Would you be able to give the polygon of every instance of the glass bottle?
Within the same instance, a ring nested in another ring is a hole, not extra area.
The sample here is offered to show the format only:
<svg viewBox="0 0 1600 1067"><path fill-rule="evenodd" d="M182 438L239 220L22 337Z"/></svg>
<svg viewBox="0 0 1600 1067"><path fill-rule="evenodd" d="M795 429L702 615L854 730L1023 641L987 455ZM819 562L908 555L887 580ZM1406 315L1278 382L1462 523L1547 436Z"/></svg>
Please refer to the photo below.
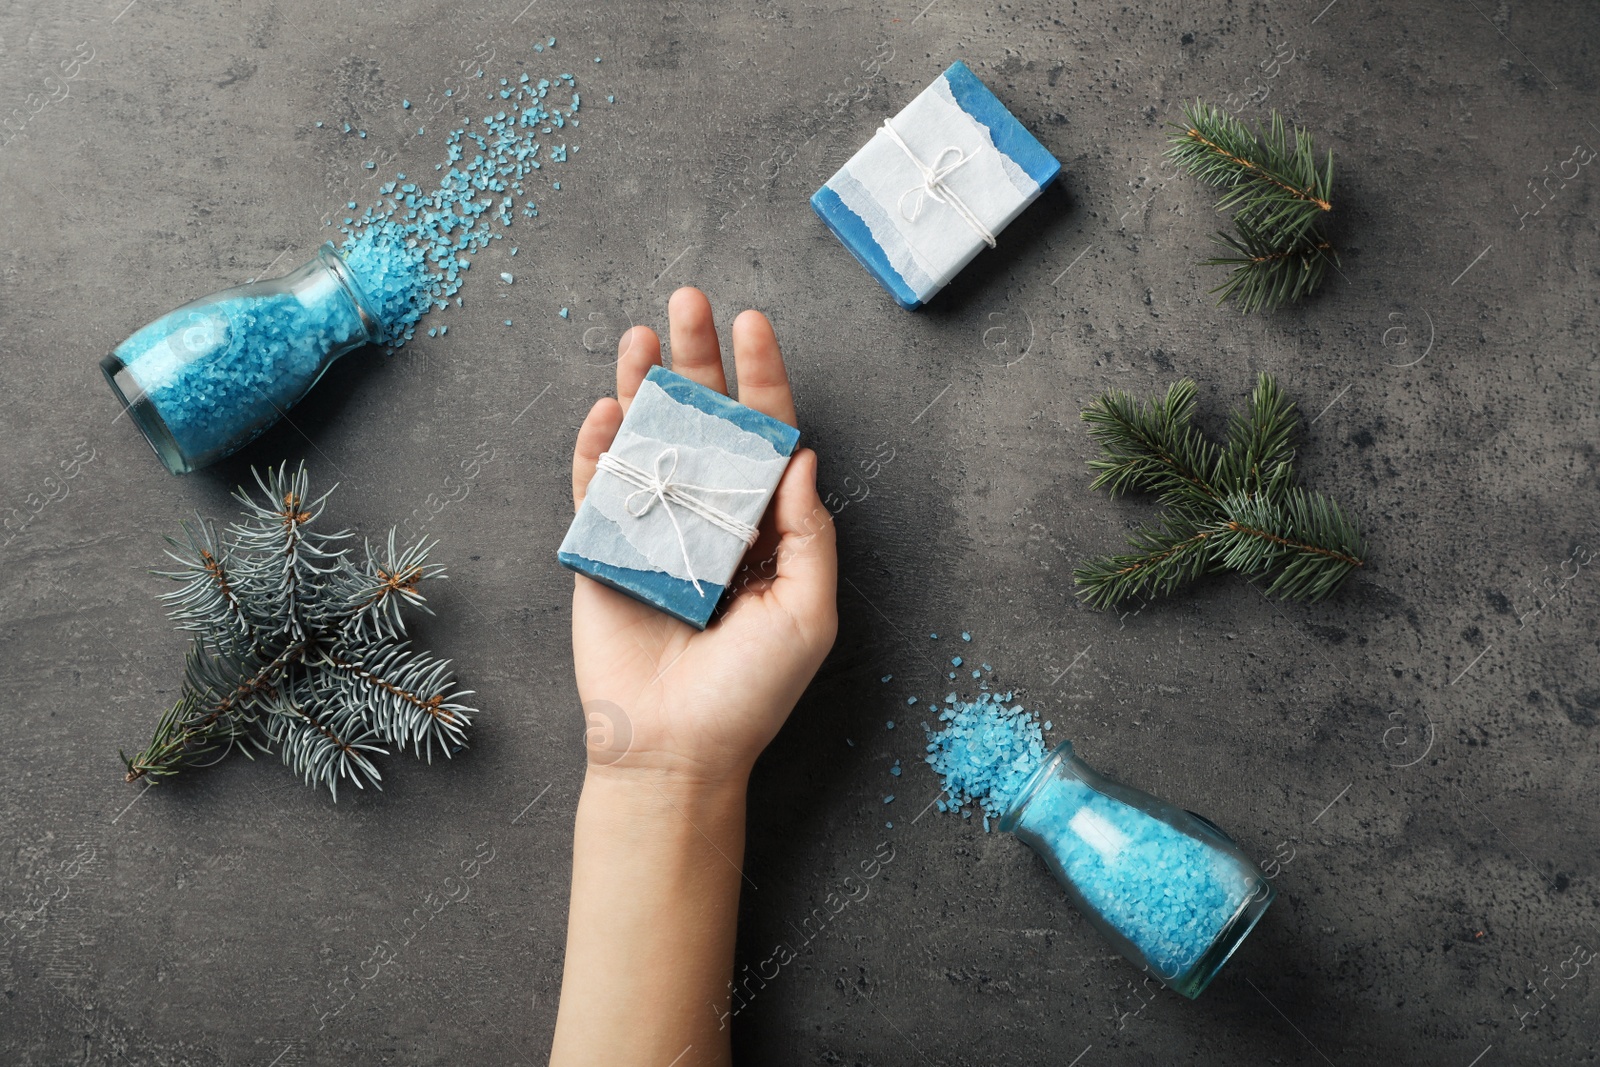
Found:
<svg viewBox="0 0 1600 1067"><path fill-rule="evenodd" d="M101 360L101 369L127 412L171 474L181 474L205 466L241 448L273 424L312 387L337 357L378 337L380 322L348 266L329 241L305 264L278 279L241 285L192 301L139 329Z"/></svg>
<svg viewBox="0 0 1600 1067"><path fill-rule="evenodd" d="M1001 829L1015 834L1045 860L1081 913L1130 960L1185 997L1197 997L1262 916L1276 892L1245 853L1212 822L1101 775L1075 756L1070 742L1062 742L1033 774L999 824Z"/></svg>

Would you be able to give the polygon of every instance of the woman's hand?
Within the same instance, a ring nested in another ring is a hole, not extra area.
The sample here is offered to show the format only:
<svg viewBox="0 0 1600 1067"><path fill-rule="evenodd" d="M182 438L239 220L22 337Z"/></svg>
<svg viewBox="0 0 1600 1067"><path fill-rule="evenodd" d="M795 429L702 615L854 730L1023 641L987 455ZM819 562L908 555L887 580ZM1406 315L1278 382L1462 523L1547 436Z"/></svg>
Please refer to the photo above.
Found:
<svg viewBox="0 0 1600 1067"><path fill-rule="evenodd" d="M577 682L588 725L590 771L717 784L745 780L755 759L774 737L831 646L837 629L835 536L832 518L816 491L816 453L797 450L780 483L760 537L727 589L719 617L703 632L586 577L577 575L573 607L573 642ZM597 401L579 431L573 463L573 499L580 505L599 457L610 445L649 368L660 363L660 340L649 327L635 326L619 342L616 398ZM793 426L798 422L780 351L770 323L759 311L744 311L734 322L732 336L740 402ZM668 309L673 371L720 392L728 392L710 304L699 290L684 287L672 295Z"/></svg>

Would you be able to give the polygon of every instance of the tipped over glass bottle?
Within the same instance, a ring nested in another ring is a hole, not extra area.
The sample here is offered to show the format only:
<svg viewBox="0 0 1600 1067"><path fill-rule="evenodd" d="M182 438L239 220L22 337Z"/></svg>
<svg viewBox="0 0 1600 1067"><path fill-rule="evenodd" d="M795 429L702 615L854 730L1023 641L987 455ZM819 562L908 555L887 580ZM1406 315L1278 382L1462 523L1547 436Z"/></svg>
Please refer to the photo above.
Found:
<svg viewBox="0 0 1600 1067"><path fill-rule="evenodd" d="M1103 776L1075 756L1070 742L1063 742L1034 772L1002 819L1000 829L1015 834L1044 859L1081 913L1129 959L1182 995L1193 999L1202 991L1259 920L1276 893L1251 860L1228 836L1206 819Z"/></svg>
<svg viewBox="0 0 1600 1067"><path fill-rule="evenodd" d="M348 266L329 241L307 263L280 278L238 286L190 302L138 330L101 360L101 369L132 420L170 473L182 474L207 465L243 447L269 427L306 394L338 356L378 338L380 322Z"/></svg>

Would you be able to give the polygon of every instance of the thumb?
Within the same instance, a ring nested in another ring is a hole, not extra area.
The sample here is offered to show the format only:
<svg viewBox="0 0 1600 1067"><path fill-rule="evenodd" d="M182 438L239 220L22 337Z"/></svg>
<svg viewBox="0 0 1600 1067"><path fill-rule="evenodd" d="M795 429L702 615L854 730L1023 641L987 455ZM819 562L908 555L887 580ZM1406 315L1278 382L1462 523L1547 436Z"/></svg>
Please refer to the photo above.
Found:
<svg viewBox="0 0 1600 1067"><path fill-rule="evenodd" d="M796 452L780 482L774 498L774 524L780 539L775 552L776 575L771 591L799 621L832 627L837 621L837 558L836 535L832 516L815 487L818 467L816 452L806 448Z"/></svg>

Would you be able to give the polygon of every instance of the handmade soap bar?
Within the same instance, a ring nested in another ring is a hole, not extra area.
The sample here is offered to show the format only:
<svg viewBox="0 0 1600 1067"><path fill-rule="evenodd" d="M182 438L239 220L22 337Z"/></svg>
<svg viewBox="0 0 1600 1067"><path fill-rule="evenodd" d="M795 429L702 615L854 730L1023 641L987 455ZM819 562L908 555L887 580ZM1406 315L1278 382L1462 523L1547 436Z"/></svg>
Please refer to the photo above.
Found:
<svg viewBox="0 0 1600 1067"><path fill-rule="evenodd" d="M890 121L810 198L813 209L903 308L920 308L985 247L994 247L996 236L1057 177L1061 165L964 64L958 60Z"/></svg>
<svg viewBox="0 0 1600 1067"><path fill-rule="evenodd" d="M653 367L630 406L610 450L603 455L584 500L558 552L559 562L703 630L756 532L756 528L798 441L798 430L662 368Z"/></svg>

